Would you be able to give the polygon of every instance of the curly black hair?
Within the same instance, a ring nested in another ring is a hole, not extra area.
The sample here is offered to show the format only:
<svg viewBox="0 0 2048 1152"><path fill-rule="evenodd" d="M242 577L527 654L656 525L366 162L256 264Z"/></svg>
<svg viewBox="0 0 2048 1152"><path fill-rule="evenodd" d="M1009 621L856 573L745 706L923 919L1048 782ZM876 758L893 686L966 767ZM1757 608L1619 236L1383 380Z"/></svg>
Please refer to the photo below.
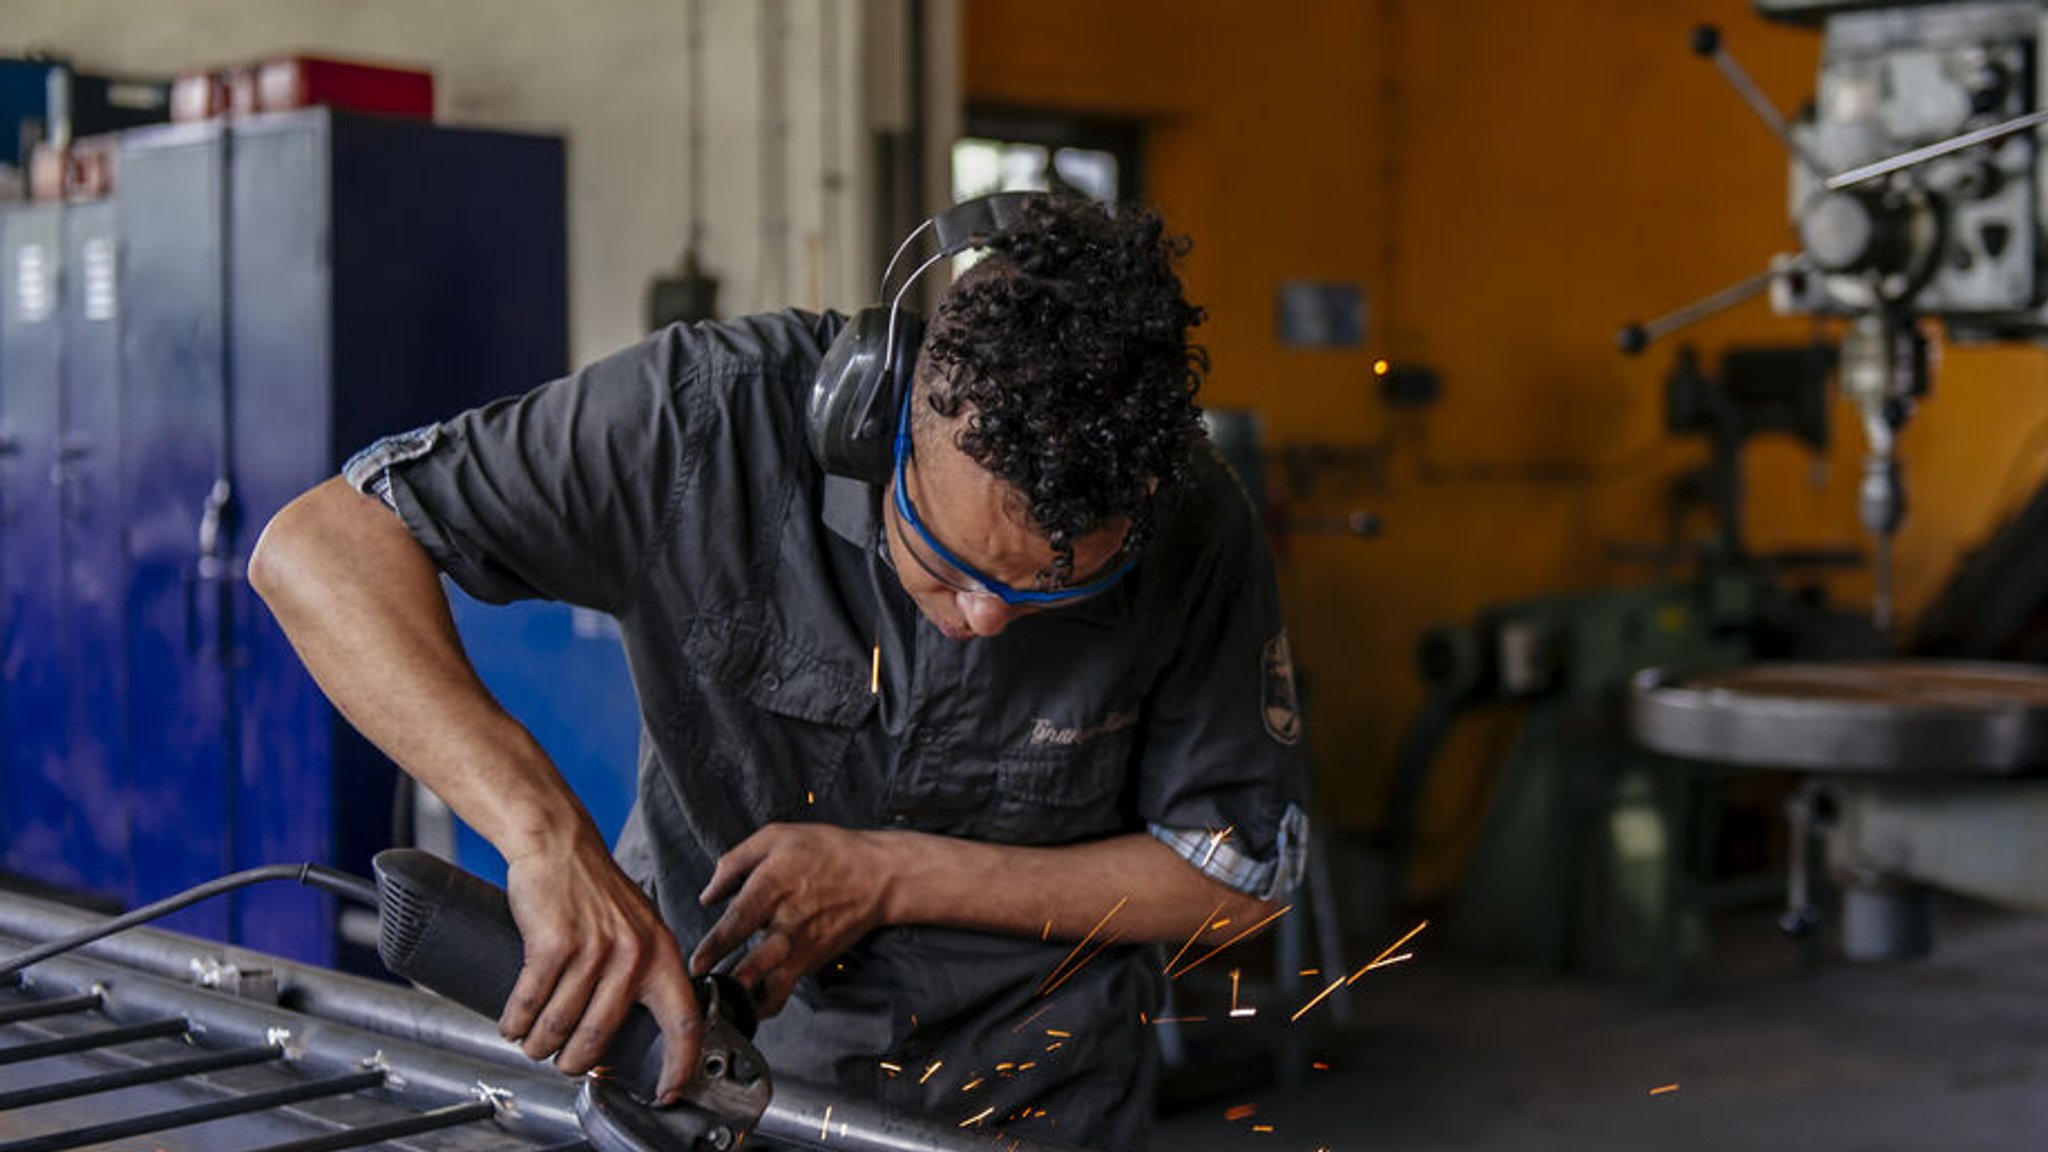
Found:
<svg viewBox="0 0 2048 1152"><path fill-rule="evenodd" d="M944 418L967 414L954 442L965 454L1021 494L1031 519L1054 549L1056 580L1072 576L1072 543L1117 516L1128 517L1133 547L1149 535L1153 500L1183 480L1203 431L1195 398L1208 367L1206 349L1188 339L1204 312L1186 300L1173 264L1190 248L1186 237L1168 235L1156 213L1134 207L1114 211L1077 195L1038 195L1024 202L1017 220L989 239L986 256L947 290L929 327L917 371L929 411ZM936 422L919 418L920 431Z"/></svg>

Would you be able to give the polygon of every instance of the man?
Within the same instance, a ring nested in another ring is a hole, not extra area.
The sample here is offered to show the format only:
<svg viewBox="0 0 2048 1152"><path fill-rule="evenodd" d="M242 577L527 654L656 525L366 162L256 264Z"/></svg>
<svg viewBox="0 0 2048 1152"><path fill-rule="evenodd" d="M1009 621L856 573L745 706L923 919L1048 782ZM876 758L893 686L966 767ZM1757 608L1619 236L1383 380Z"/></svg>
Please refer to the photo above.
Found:
<svg viewBox="0 0 2048 1152"><path fill-rule="evenodd" d="M806 396L843 318L790 312L665 330L564 380L373 446L270 523L249 574L340 711L504 853L526 957L500 1029L569 1074L589 1070L634 1002L647 1004L666 1036L660 1097L671 1101L695 1064L697 1023L688 973L728 967L771 1016L756 1039L777 1073L951 1122L977 1121L1109 1149L1142 1143L1157 1059L1145 1027L1164 994L1161 941L1210 949L1275 911L1299 876L1307 836L1292 682L1271 570L1250 505L1202 439L1194 399L1204 362L1171 260L1184 248L1150 215L1037 196L942 299L899 410L884 483L827 474L806 444ZM614 857L538 745L482 688L461 654L438 574L487 601L544 596L607 611L619 620L644 718L637 804Z"/></svg>

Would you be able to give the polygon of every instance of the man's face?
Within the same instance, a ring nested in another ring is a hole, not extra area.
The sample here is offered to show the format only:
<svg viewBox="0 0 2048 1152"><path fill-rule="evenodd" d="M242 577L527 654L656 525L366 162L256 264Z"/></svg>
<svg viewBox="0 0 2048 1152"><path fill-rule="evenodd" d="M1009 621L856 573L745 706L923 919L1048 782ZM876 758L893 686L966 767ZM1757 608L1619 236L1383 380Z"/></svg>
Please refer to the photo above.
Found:
<svg viewBox="0 0 2048 1152"><path fill-rule="evenodd" d="M1050 584L1056 554L1047 539L1030 524L1024 497L959 450L953 442L961 417L942 422L936 435L921 436L915 453L908 452L883 499L887 548L898 579L926 618L951 640L996 636L1018 618L1057 609L1069 600L1051 604L1008 603L984 587L982 577L989 577L1017 589L1082 588L1105 578L1123 562L1122 549L1130 526L1122 517L1073 543L1072 576L1060 584ZM898 483L923 530L963 565L957 567L929 545L898 507Z"/></svg>

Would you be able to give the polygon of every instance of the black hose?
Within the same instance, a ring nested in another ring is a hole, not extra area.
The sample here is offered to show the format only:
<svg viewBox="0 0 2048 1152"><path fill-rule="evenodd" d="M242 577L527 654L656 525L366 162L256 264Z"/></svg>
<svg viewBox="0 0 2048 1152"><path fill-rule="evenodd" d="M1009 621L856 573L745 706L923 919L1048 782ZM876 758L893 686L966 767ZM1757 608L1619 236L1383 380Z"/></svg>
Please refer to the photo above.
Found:
<svg viewBox="0 0 2048 1152"><path fill-rule="evenodd" d="M310 863L267 865L222 876L98 924L92 928L41 944L0 962L0 983L31 965L170 914L208 898L262 882L291 879L308 886L374 907L378 904L377 890L371 882L342 871Z"/></svg>

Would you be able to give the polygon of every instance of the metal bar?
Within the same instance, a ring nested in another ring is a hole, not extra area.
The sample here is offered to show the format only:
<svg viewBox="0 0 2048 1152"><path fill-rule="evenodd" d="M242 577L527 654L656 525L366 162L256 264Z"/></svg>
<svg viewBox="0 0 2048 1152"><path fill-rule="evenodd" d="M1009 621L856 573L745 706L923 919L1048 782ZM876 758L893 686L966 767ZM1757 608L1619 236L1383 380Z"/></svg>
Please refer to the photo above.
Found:
<svg viewBox="0 0 2048 1152"><path fill-rule="evenodd" d="M13 1024L18 1022L97 1008L101 1003L101 997L96 991L83 994L62 997L10 1006L0 1007L0 1025Z"/></svg>
<svg viewBox="0 0 2048 1152"><path fill-rule="evenodd" d="M1816 178L1823 176L1826 171L1809 152L1800 145L1776 107L1739 62L1720 45L1716 34L1704 53L1720 72L1743 101L1789 153Z"/></svg>
<svg viewBox="0 0 2048 1152"><path fill-rule="evenodd" d="M80 1052L148 1039L180 1035L188 1031L189 1025L184 1018L170 1018L12 1046L0 1049L0 1065L19 1063L51 1056Z"/></svg>
<svg viewBox="0 0 2048 1152"><path fill-rule="evenodd" d="M183 1060L149 1065L7 1092L0 1093L0 1111L74 1098L145 1084L155 1083L277 1059L283 1055L282 1047L271 1046L232 1049Z"/></svg>
<svg viewBox="0 0 2048 1152"><path fill-rule="evenodd" d="M385 1078L382 1071L371 1071L309 1082L256 1093L39 1136L0 1145L0 1152L54 1152L256 1112L288 1104L379 1086Z"/></svg>
<svg viewBox="0 0 2048 1152"><path fill-rule="evenodd" d="M581 1135L573 1109L579 1081L534 1062L496 1036L493 1023L443 999L395 985L293 963L243 949L143 927L36 965L39 985L74 993L100 985L118 989L103 1009L109 1018L129 1023L179 1013L204 1026L208 1046L260 1046L275 1042L279 1029L295 1038L318 1032L319 1043L284 1042L298 1067L310 1075L354 1073L367 1058L380 1057L393 1076L387 1091L418 1108L474 1098L481 1083L517 1102L498 1122L512 1136L538 1142L563 1142ZM291 1009L193 987L189 975L194 958L273 970L289 993ZM0 892L0 935L36 938L94 918L75 910ZM474 1056L483 1044L434 1043L459 1036L462 1030L488 1035L497 1046L496 1060Z"/></svg>
<svg viewBox="0 0 2048 1152"><path fill-rule="evenodd" d="M263 1147L251 1152L334 1152L457 1126L493 1117L497 1109L487 1102L474 1102L448 1106L406 1118L354 1128Z"/></svg>
<svg viewBox="0 0 2048 1152"><path fill-rule="evenodd" d="M1840 173L1827 179L1823 186L1830 191L1835 191L1935 159L1983 143L2048 123L2048 108L1965 133Z"/></svg>

